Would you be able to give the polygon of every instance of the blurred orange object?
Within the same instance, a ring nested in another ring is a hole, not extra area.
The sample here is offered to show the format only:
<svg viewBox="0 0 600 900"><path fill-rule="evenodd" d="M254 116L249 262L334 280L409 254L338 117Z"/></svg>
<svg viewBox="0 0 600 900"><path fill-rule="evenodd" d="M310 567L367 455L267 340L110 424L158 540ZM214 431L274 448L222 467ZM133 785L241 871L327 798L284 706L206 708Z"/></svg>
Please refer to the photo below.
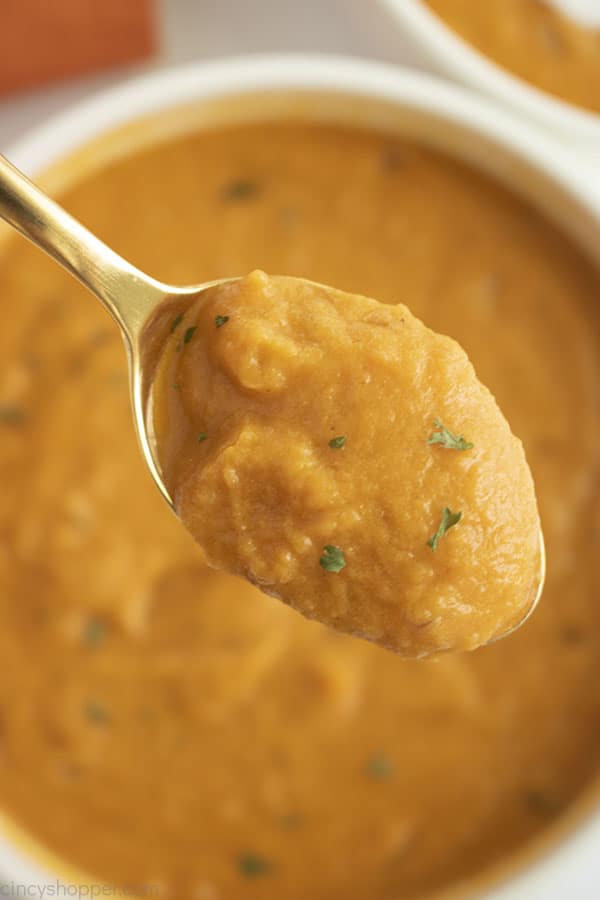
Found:
<svg viewBox="0 0 600 900"><path fill-rule="evenodd" d="M78 74L136 61L149 56L156 47L156 18L153 0L0 0L0 95Z"/></svg>

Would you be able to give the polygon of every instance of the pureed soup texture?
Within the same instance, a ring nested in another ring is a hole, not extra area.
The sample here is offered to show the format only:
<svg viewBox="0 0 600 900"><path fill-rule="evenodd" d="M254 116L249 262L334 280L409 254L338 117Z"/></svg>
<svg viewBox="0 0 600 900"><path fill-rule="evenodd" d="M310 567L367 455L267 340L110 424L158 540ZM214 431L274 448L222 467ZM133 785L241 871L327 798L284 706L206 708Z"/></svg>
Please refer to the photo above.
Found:
<svg viewBox="0 0 600 900"><path fill-rule="evenodd" d="M600 27L587 27L564 15L548 0L424 0L447 24L479 50L500 65L537 87L561 99L596 113L600 113Z"/></svg>
<svg viewBox="0 0 600 900"><path fill-rule="evenodd" d="M153 384L152 423L160 467L176 513L201 546L210 567L241 576L309 617L347 634L368 639L407 658L478 648L512 631L530 613L540 588L540 526L533 483L521 442L513 435L491 392L480 382L463 349L451 338L432 332L402 304L391 305L300 279L257 272L213 286L173 318ZM446 429L433 410L446 422L460 422L470 440Z"/></svg>
<svg viewBox="0 0 600 900"><path fill-rule="evenodd" d="M120 335L97 303L44 256L15 237L0 250L0 287L10 326L0 330L0 475L2 484L0 566L0 801L3 809L44 844L98 878L113 883L153 883L169 900L392 900L430 897L440 888L475 879L544 832L591 783L600 765L600 609L598 595L599 276L561 234L521 201L468 168L416 145L382 135L321 125L263 123L195 134L140 153L90 177L61 198L68 209L139 266L169 282L186 284L261 269L306 277L388 301L405 299L417 316L460 341L523 441L535 478L548 549L549 571L544 598L531 621L515 635L478 652L415 663L308 621L244 582L206 570L198 549L159 496L140 458L134 437Z"/></svg>

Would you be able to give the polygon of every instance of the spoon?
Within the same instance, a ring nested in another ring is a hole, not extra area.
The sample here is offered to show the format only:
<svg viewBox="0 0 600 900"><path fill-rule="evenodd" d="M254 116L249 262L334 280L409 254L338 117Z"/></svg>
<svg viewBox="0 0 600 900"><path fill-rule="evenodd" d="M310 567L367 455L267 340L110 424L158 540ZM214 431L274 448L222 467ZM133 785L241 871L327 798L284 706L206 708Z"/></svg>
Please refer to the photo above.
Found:
<svg viewBox="0 0 600 900"><path fill-rule="evenodd" d="M155 452L151 421L147 415L156 365L175 316L184 310L208 288L239 279L222 279L187 287L171 286L158 281L139 270L118 255L61 208L0 154L0 217L58 262L97 297L117 322L123 335L129 364L130 390L135 426L141 450L153 478L165 500L174 509L173 501L164 482ZM539 602L545 580L546 564L543 535L540 528L540 561L538 587L534 600L524 617L508 631L494 637L493 641L512 633L530 617Z"/></svg>
<svg viewBox="0 0 600 900"><path fill-rule="evenodd" d="M129 364L130 390L136 432L143 455L153 478L165 500L173 509L173 502L163 480L155 453L151 431L146 418L155 365L174 317L189 305L206 289L233 279L222 279L187 287L166 285L143 273L113 251L52 200L4 157L0 154L0 217L59 263L97 297L117 322L123 335Z"/></svg>

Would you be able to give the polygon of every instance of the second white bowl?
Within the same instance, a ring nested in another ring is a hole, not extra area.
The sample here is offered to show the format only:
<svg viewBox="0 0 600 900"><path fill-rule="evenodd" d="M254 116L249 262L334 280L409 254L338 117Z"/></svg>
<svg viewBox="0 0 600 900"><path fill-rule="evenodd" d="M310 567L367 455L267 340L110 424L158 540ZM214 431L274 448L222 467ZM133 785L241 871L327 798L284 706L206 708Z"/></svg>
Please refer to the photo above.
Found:
<svg viewBox="0 0 600 900"><path fill-rule="evenodd" d="M477 50L449 27L431 10L419 0L382 0L385 5L404 33L408 35L426 57L428 63L438 71L476 90L484 93L523 116L526 120L536 122L546 128L575 152L586 156L600 166L600 116L554 97L513 75Z"/></svg>

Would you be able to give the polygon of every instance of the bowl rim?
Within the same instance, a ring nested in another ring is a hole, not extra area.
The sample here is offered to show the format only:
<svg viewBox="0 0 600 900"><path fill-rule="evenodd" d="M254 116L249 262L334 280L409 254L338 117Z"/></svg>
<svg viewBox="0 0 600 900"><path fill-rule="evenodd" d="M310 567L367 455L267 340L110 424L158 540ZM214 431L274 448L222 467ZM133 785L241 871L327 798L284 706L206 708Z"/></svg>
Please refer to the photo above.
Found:
<svg viewBox="0 0 600 900"><path fill-rule="evenodd" d="M389 101L393 105L457 122L473 136L479 135L526 162L560 188L593 223L600 233L600 193L589 192L589 176L570 152L550 139L541 141L539 131L506 110L496 108L481 97L431 76L387 64L325 54L270 54L227 58L209 62L196 62L135 77L82 100L28 132L6 154L26 172L35 175L123 125L185 104L221 97L238 97L259 91L334 93L379 101ZM578 815L576 828L513 870L486 886L486 897L502 900L562 900L566 893L554 893L556 860L561 859L561 869L583 856L588 867L597 856L596 850L600 836L600 814L596 810L585 817ZM0 871L32 884L56 884L56 872L70 874L75 868L38 844L37 839L15 826L11 819L0 811ZM588 900L588 895L581 893L577 900ZM570 865L575 875L581 865Z"/></svg>
<svg viewBox="0 0 600 900"><path fill-rule="evenodd" d="M271 92L290 90L327 91L377 97L435 114L444 111L449 119L458 119L469 128L483 132L500 145L529 160L551 178L565 185L580 203L600 214L600 182L596 196L590 193L590 176L597 175L589 161L576 159L573 149L541 133L536 125L518 118L510 108L491 104L479 94L436 76L396 65L336 54L313 53L268 53L225 57L214 60L186 63L137 75L95 93L70 105L62 112L51 114L38 125L29 129L5 151L12 161L29 174L52 166L58 159L96 137L137 119L209 96L252 93L259 89ZM417 0L382 0L402 10L415 8L435 21L436 17Z"/></svg>
<svg viewBox="0 0 600 900"><path fill-rule="evenodd" d="M457 33L420 0L380 0L390 14L415 43L425 52L430 62L445 74L471 88L490 96L525 116L533 119L551 130L560 138L574 143L578 140L591 144L595 150L600 149L600 115L557 97L527 82L503 67L477 49Z"/></svg>

